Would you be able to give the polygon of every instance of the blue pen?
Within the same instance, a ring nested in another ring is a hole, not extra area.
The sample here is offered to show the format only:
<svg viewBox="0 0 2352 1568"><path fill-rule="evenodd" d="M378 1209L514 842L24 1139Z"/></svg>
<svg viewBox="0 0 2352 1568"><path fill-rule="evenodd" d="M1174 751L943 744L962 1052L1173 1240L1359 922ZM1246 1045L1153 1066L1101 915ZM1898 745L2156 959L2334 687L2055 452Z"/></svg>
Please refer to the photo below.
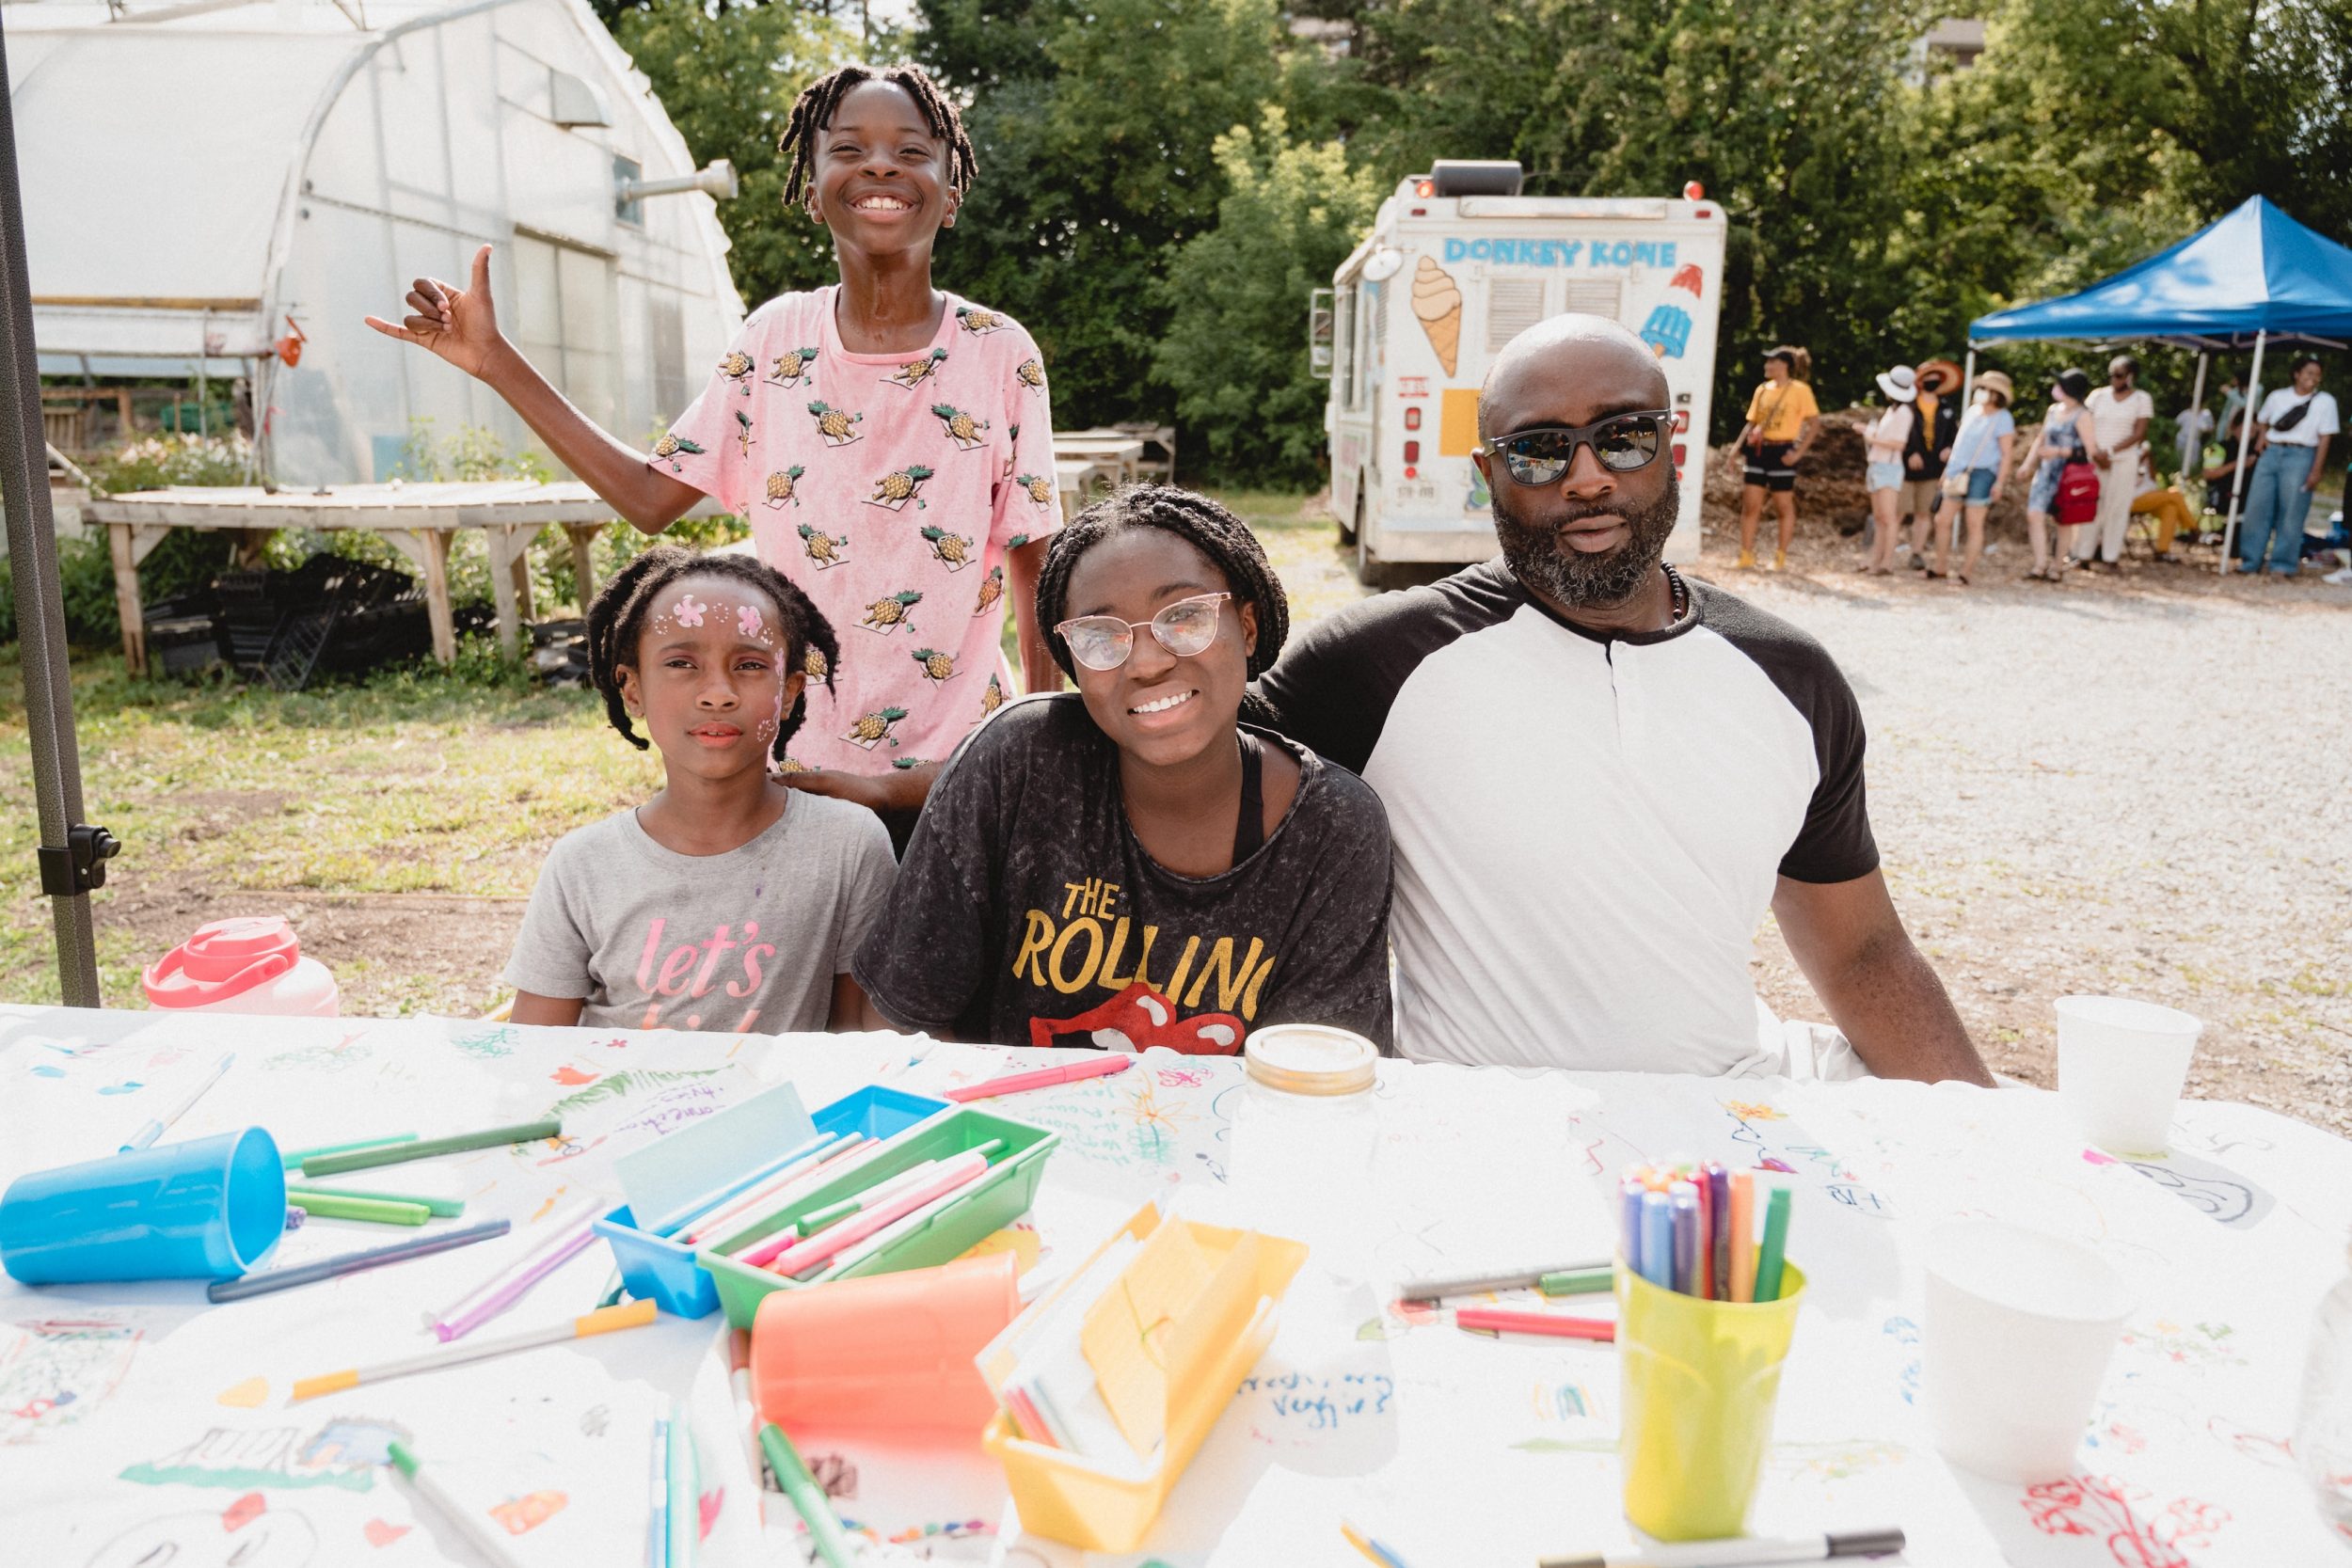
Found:
<svg viewBox="0 0 2352 1568"><path fill-rule="evenodd" d="M1641 1253L1641 1274L1652 1284L1662 1289L1672 1289L1672 1267L1673 1248L1671 1212L1667 1194L1658 1191L1645 1191L1642 1200Z"/></svg>
<svg viewBox="0 0 2352 1568"><path fill-rule="evenodd" d="M1629 1175L1621 1180L1621 1246L1625 1267L1632 1273L1640 1274L1642 1253L1641 1237L1645 1183L1639 1177Z"/></svg>
<svg viewBox="0 0 2352 1568"><path fill-rule="evenodd" d="M1708 1186L1709 1236L1706 1239L1711 1259L1712 1299L1727 1301L1731 1298L1731 1243L1729 1178L1726 1168L1719 1162L1708 1162L1701 1170Z"/></svg>
<svg viewBox="0 0 2352 1568"><path fill-rule="evenodd" d="M1672 1288L1679 1293L1693 1294L1698 1278L1699 1235L1699 1209L1696 1184L1679 1180L1669 1186L1667 1195L1670 1205L1672 1259L1671 1269Z"/></svg>
<svg viewBox="0 0 2352 1568"><path fill-rule="evenodd" d="M224 1053L206 1076L199 1083L172 1108L142 1126L130 1141L120 1146L119 1152L132 1152L149 1148L209 1090L226 1072L235 1060L235 1053Z"/></svg>
<svg viewBox="0 0 2352 1568"><path fill-rule="evenodd" d="M647 1549L647 1568L663 1568L668 1560L667 1502L668 1498L669 1417L658 1417L654 1424L650 1482L650 1510Z"/></svg>

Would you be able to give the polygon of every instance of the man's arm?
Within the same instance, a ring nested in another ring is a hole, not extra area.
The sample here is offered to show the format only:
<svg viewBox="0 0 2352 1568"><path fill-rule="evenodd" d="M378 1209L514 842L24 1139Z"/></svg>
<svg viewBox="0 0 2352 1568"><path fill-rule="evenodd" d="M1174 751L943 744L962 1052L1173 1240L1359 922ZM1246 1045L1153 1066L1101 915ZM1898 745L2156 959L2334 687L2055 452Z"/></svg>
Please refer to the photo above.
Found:
<svg viewBox="0 0 2352 1568"><path fill-rule="evenodd" d="M1792 955L1840 1030L1871 1070L1881 1077L1927 1081L1958 1080L1989 1087L1994 1083L1933 969L1909 938L1879 870L1837 883L1808 883L1783 877L1778 881L1772 907Z"/></svg>
<svg viewBox="0 0 2352 1568"><path fill-rule="evenodd" d="M1045 631L1037 625L1036 588L1050 544L1050 537L1030 542L1007 553L1007 591L1012 601L1024 693L1058 691L1061 688L1061 673L1046 640Z"/></svg>

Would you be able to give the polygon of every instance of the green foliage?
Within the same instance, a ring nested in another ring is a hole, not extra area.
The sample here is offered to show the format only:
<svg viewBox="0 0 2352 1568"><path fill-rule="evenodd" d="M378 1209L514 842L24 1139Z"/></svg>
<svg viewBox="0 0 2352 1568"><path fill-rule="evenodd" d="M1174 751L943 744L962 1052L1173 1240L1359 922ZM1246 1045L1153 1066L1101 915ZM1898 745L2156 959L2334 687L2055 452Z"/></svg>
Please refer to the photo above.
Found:
<svg viewBox="0 0 2352 1568"><path fill-rule="evenodd" d="M719 205L719 217L732 246L729 261L736 286L753 305L785 292L818 286L835 276L826 231L783 202L786 171L775 147L796 97L807 84L855 55L855 35L814 8L774 3L707 7L700 0L654 0L646 6L621 12L614 36L652 82L655 91L699 164L720 157L733 161L741 188L738 198Z"/></svg>
<svg viewBox="0 0 2352 1568"><path fill-rule="evenodd" d="M553 475L549 466L533 451L510 450L502 438L487 427L464 425L446 436L437 435L436 421L430 415L413 419L400 456L388 478L417 483L442 482L478 483L500 480L550 481Z"/></svg>
<svg viewBox="0 0 2352 1568"><path fill-rule="evenodd" d="M1963 353L1967 322L1994 309L2070 290L2133 262L2260 192L2323 232L2352 243L2352 6L2342 1L1986 0L1990 47L1974 69L1919 79L1914 43L1947 8L1919 0L1664 0L1641 8L1581 0L921 0L905 45L964 102L980 178L936 257L940 283L1019 317L1044 349L1062 426L1174 415L1220 472L1301 479L1321 446L1319 388L1297 372L1308 295L1370 220L1359 200L1441 157L1519 159L1532 195L1665 196L1698 179L1729 216L1714 439L1728 436L1770 343L1805 343L1825 406L1862 397L1885 364ZM739 284L752 300L833 276L821 233L781 207L771 142L797 87L853 45L828 4L606 0L698 157L731 156L745 172L746 197L723 208ZM2091 351L2047 344L1988 356L2028 384ZM2145 379L2167 414L2185 401L2191 360L2150 350ZM1294 40L1285 20L1311 15L1348 24L1343 50Z"/></svg>
<svg viewBox="0 0 2352 1568"><path fill-rule="evenodd" d="M102 494L118 495L172 485L217 486L253 483L251 446L240 433L223 436L205 436L189 434L167 434L135 439L103 453L85 467L94 488Z"/></svg>
<svg viewBox="0 0 2352 1568"><path fill-rule="evenodd" d="M1311 372L1301 300L1327 280L1375 215L1382 191L1370 170L1351 168L1340 142L1302 143L1291 139L1282 109L1268 107L1256 133L1238 126L1215 143L1215 157L1228 189L1214 226L1177 250L1164 289L1172 311L1156 356L1156 375L1177 392L1177 416L1188 429L1205 433L1211 467L1218 473L1266 482L1312 483L1322 455L1321 414L1328 385Z"/></svg>

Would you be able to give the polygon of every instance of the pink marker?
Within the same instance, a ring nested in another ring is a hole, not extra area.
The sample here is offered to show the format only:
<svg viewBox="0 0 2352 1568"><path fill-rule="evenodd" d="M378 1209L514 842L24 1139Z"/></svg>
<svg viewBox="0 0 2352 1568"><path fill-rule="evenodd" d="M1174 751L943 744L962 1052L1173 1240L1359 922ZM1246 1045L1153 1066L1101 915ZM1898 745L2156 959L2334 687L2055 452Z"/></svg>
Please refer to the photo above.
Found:
<svg viewBox="0 0 2352 1568"><path fill-rule="evenodd" d="M974 1085L947 1089L943 1098L961 1102L1027 1091L1088 1078L1111 1075L1127 1069L1136 1059L1127 1053L1104 1053L1090 1059L1069 1065L1012 1073Z"/></svg>
<svg viewBox="0 0 2352 1568"><path fill-rule="evenodd" d="M975 1150L944 1162L930 1180L907 1188L797 1245L784 1250L767 1264L771 1272L787 1275L801 1273L961 1186L977 1180L990 1168L986 1155Z"/></svg>

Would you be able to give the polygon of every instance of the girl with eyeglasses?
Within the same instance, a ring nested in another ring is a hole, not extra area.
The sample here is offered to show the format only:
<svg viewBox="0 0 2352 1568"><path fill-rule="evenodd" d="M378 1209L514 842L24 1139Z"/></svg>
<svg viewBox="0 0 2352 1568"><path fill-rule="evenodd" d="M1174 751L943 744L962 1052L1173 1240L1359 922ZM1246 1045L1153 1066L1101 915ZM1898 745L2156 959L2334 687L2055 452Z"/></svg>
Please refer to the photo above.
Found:
<svg viewBox="0 0 2352 1568"><path fill-rule="evenodd" d="M1247 682L1273 661L1288 631L1287 599L1259 544L1243 522L1213 500L1171 486L1135 486L1094 504L1055 537L1039 584L1037 612L1077 690L1009 703L959 749L931 789L883 918L851 969L882 1022L946 1037L1001 1044L1233 1053L1248 1032L1272 1022L1315 1022L1351 1029L1391 1050L1388 952L1391 841L1383 807L1361 780L1271 733L1237 721Z"/></svg>

